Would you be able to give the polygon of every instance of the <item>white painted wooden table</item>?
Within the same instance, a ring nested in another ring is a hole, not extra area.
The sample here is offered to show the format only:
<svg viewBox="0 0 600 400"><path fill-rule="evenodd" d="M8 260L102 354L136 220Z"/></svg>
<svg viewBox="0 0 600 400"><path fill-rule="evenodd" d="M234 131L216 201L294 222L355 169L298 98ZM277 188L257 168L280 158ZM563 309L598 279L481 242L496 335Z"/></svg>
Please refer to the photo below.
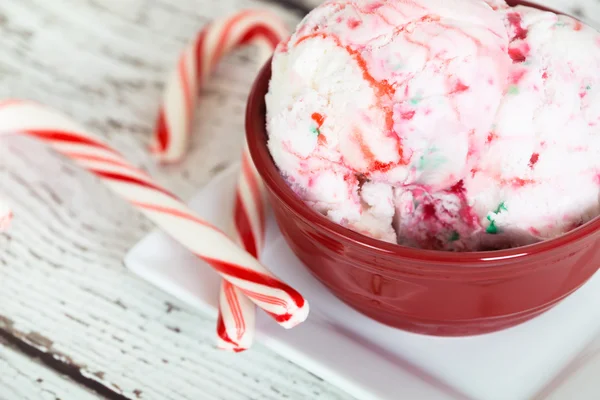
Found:
<svg viewBox="0 0 600 400"><path fill-rule="evenodd" d="M0 192L6 195L16 215L11 231L0 235L0 400L42 399L81 400L102 398L129 399L345 399L349 396L259 345L244 354L234 355L214 351L214 322L130 274L122 265L123 256L132 245L152 229L152 224L101 186L95 179L36 144L23 139L13 138L0 144ZM257 67L250 50L239 52L225 61L203 92L193 147L183 164L166 168L158 167L146 151L164 79L182 46L208 19L244 7L260 6L273 8L292 25L302 16L302 8L319 0L293 0L266 2L251 0L4 0L0 1L0 98L13 97L34 99L62 110L102 135L130 159L186 199L216 173L234 160L240 149L245 99ZM545 0L547 4L584 17L600 20L600 0ZM298 9L286 8L281 3L295 3Z"/></svg>

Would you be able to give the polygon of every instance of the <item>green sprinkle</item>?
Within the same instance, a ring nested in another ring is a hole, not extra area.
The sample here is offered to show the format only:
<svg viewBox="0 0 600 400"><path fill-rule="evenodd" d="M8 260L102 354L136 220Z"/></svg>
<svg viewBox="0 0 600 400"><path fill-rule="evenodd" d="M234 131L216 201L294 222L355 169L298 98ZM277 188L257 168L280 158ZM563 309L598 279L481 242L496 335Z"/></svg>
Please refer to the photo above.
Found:
<svg viewBox="0 0 600 400"><path fill-rule="evenodd" d="M460 239L460 236L458 232L457 231L453 231L451 235L449 240L452 242L456 241Z"/></svg>
<svg viewBox="0 0 600 400"><path fill-rule="evenodd" d="M421 171L425 168L426 164L425 156L421 156L419 159L418 165L417 168L420 172Z"/></svg>
<svg viewBox="0 0 600 400"><path fill-rule="evenodd" d="M554 26L558 27L562 27L566 26L566 23L561 21L557 22L556 22Z"/></svg>
<svg viewBox="0 0 600 400"><path fill-rule="evenodd" d="M496 234L498 233L498 229L493 220L487 228L486 231L489 234Z"/></svg>
<svg viewBox="0 0 600 400"><path fill-rule="evenodd" d="M422 100L422 99L421 95L418 95L416 96L410 100L410 103L413 105L418 105Z"/></svg>
<svg viewBox="0 0 600 400"><path fill-rule="evenodd" d="M591 85L587 85L586 88L587 91L591 90Z"/></svg>
<svg viewBox="0 0 600 400"><path fill-rule="evenodd" d="M490 221L490 225L487 227L486 232L489 234L497 234L498 232L498 227L496 226L496 222L495 220L497 215L503 211L507 211L508 210L506 206L505 202L501 202L498 206L495 211L491 212L490 215L487 216L487 220Z"/></svg>
<svg viewBox="0 0 600 400"><path fill-rule="evenodd" d="M311 133L312 133L317 136L321 133L320 132L318 128L316 127L312 127L311 129Z"/></svg>
<svg viewBox="0 0 600 400"><path fill-rule="evenodd" d="M434 146L428 149L427 149L425 154L418 158L418 162L416 167L418 171L422 171L427 168L434 169L439 167L446 163L447 159L440 155L437 147Z"/></svg>
<svg viewBox="0 0 600 400"><path fill-rule="evenodd" d="M494 213L497 214L501 212L502 211L507 211L507 206L506 208L505 202L501 202L497 208Z"/></svg>
<svg viewBox="0 0 600 400"><path fill-rule="evenodd" d="M515 85L511 85L509 88L508 93L512 95L515 95L519 93L519 88Z"/></svg>

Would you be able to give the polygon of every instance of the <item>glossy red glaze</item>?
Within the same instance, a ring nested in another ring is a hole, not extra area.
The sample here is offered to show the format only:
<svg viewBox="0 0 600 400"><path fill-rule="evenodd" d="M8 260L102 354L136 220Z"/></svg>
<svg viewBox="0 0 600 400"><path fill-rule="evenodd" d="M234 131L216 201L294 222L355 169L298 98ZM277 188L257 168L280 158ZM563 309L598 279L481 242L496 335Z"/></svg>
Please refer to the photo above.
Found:
<svg viewBox="0 0 600 400"><path fill-rule="evenodd" d="M388 325L419 333L448 336L471 335L495 331L521 323L547 310L585 283L600 268L600 217L556 239L525 247L492 252L454 253L414 249L379 241L344 228L309 208L287 185L278 172L266 145L265 112L265 97L271 72L269 61L259 75L249 98L246 122L247 137L252 158L268 189L270 199L279 227L291 248L317 278L337 296L351 306L365 314Z"/></svg>

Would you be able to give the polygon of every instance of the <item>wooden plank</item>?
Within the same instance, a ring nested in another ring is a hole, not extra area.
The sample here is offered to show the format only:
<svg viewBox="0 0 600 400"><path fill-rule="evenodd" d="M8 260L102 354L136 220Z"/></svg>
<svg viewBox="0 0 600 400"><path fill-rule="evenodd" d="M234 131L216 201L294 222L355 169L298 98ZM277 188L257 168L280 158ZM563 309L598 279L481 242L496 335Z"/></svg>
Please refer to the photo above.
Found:
<svg viewBox="0 0 600 400"><path fill-rule="evenodd" d="M94 400L102 398L98 395L72 381L67 377L58 374L10 347L0 337L0 400L38 400L42 399L53 400L60 399Z"/></svg>
<svg viewBox="0 0 600 400"><path fill-rule="evenodd" d="M28 346L50 354L52 358L123 397L133 399L215 399L348 398L345 394L259 345L247 354L233 355L214 351L214 321L193 311L130 274L121 263L127 250L153 228L151 224L86 174L42 147L20 138L3 141L0 162L0 192L5 193L16 214L11 231L0 236L0 328ZM178 0L77 1L13 0L0 2L0 97L23 97L47 103L66 112L104 136L137 165L149 171L170 188L187 198L215 173L236 158L240 148L246 96L257 67L251 51L240 52L225 61L203 93L194 143L187 159L179 165L167 168L158 167L146 151L164 79L183 45L209 17L259 4L249 0ZM292 24L299 18L286 13L285 19Z"/></svg>

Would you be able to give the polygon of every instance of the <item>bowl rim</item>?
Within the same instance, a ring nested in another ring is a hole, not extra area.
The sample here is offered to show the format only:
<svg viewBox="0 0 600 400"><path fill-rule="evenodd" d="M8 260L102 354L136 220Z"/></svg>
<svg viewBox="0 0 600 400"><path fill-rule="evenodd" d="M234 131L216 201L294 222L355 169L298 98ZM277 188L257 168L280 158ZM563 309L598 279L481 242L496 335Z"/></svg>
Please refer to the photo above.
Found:
<svg viewBox="0 0 600 400"><path fill-rule="evenodd" d="M461 264L461 268L472 266L494 268L504 261L513 262L517 259L539 255L600 236L600 215L585 224L558 237L529 245L502 250L469 252L456 252L420 249L382 241L359 233L333 222L307 205L288 185L280 174L267 147L266 116L265 97L271 75L271 57L260 71L253 85L248 99L246 111L246 137L252 159L265 185L299 217L323 231L352 246L358 246L376 256L393 257L421 264L425 262L435 262L447 264Z"/></svg>

